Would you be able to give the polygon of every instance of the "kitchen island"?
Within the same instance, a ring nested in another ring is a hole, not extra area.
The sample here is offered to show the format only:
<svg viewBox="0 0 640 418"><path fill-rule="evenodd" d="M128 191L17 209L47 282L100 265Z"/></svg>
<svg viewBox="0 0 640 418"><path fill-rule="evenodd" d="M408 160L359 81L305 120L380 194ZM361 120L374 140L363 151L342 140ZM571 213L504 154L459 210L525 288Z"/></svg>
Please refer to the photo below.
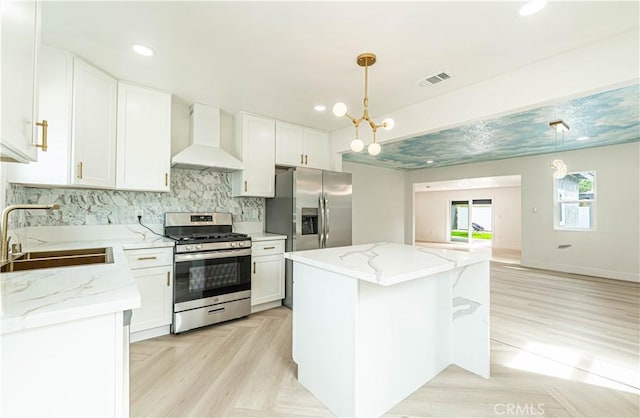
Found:
<svg viewBox="0 0 640 418"><path fill-rule="evenodd" d="M489 257L484 254L410 246L391 243L378 243L289 253L284 255L293 261L293 359L298 365L298 380L337 416L380 416L453 363L485 378L489 378Z"/></svg>

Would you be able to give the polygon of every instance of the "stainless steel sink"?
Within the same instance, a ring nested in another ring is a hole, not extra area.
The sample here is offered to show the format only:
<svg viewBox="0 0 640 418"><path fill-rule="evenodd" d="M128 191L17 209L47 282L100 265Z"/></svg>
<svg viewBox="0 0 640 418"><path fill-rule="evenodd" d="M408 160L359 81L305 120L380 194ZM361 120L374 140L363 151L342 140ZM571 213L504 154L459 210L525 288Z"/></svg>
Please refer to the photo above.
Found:
<svg viewBox="0 0 640 418"><path fill-rule="evenodd" d="M72 249L67 250L28 252L23 254L5 264L0 268L0 272L9 272L49 268L76 266L94 264L104 264L113 263L112 247L104 247L102 248Z"/></svg>

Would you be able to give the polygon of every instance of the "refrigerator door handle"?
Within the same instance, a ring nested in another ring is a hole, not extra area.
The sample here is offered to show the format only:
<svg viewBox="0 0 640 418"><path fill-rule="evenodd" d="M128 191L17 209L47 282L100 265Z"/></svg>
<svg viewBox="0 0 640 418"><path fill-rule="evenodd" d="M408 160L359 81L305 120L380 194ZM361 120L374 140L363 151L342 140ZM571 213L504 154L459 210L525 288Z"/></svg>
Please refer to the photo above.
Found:
<svg viewBox="0 0 640 418"><path fill-rule="evenodd" d="M325 218L325 213L324 200L321 193L319 200L319 215L320 219L319 221L320 225L318 225L318 232L319 248L325 248L324 241Z"/></svg>
<svg viewBox="0 0 640 418"><path fill-rule="evenodd" d="M325 210L324 219L325 220L324 227L324 247L327 247L327 240L329 239L330 225L330 214L329 203L326 192L324 195L324 212Z"/></svg>

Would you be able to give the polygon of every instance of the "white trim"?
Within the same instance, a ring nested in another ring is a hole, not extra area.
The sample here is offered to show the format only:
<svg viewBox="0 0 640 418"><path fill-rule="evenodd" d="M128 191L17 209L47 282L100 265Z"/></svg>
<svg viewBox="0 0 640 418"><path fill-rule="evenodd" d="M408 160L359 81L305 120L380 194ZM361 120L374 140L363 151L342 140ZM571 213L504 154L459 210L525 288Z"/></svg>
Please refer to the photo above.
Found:
<svg viewBox="0 0 640 418"><path fill-rule="evenodd" d="M526 260L523 258L520 264L524 267L534 268L576 274L591 276L598 278L612 279L633 282L640 282L640 274L636 273L630 272L592 268L575 265L569 265L544 262L546 261Z"/></svg>
<svg viewBox="0 0 640 418"><path fill-rule="evenodd" d="M163 326L136 332L130 334L130 343L133 343L144 340L170 334L170 325Z"/></svg>

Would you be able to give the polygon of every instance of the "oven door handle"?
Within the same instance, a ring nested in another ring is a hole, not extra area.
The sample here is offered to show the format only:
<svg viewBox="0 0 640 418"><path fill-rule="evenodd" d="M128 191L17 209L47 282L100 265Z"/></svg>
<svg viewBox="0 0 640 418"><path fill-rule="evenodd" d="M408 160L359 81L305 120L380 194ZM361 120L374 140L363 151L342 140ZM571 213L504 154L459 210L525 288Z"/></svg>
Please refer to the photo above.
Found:
<svg viewBox="0 0 640 418"><path fill-rule="evenodd" d="M185 262L198 260L215 259L219 259L240 256L251 256L251 250L249 247L248 249L234 250L220 251L206 252L200 253L178 254L175 255L175 262Z"/></svg>

